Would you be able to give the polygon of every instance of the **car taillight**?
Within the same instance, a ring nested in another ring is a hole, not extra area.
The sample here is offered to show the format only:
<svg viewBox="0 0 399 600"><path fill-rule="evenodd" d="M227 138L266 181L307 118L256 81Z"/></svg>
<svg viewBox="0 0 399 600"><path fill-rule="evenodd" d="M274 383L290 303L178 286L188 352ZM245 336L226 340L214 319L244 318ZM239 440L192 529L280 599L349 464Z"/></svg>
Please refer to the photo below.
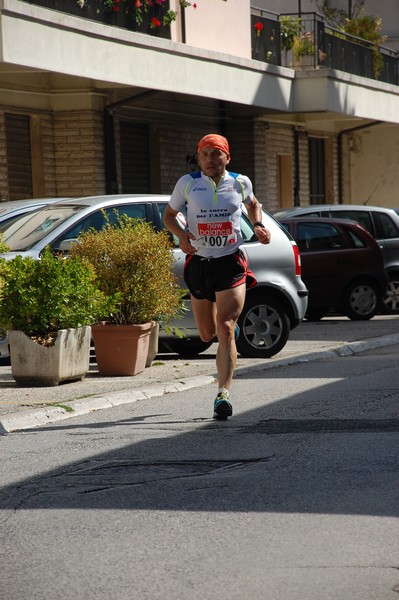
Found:
<svg viewBox="0 0 399 600"><path fill-rule="evenodd" d="M295 264L295 275L300 277L301 273L301 261L299 249L297 245L294 241L291 241L292 247L293 247Z"/></svg>

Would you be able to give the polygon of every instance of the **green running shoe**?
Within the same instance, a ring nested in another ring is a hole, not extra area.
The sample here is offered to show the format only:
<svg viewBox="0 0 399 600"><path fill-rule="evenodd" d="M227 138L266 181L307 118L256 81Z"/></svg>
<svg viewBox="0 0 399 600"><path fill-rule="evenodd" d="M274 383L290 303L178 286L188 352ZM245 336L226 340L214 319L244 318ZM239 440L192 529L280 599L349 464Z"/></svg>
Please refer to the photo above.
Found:
<svg viewBox="0 0 399 600"><path fill-rule="evenodd" d="M233 414L232 404L229 400L228 392L224 391L220 393L219 392L214 402L214 413L213 418L220 420L225 420Z"/></svg>

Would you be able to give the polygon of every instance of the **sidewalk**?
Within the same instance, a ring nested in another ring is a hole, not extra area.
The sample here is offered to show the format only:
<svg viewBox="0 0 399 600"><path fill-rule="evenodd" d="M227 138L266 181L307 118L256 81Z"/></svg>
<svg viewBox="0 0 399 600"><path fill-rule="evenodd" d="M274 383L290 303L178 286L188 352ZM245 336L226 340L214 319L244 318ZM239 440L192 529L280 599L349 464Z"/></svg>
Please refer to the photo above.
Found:
<svg viewBox="0 0 399 600"><path fill-rule="evenodd" d="M193 359L181 359L172 354L158 355L150 368L133 377L100 377L95 364L91 365L89 372L83 382L73 382L50 388L25 388L16 386L11 374L11 367L0 367L0 434L35 427L98 410L196 387L203 387L215 382L215 353L217 347L215 343L208 351ZM340 317L333 317L314 323L304 322L292 333L286 347L273 359L251 359L239 357L235 376L253 371L264 370L267 378L267 372L284 365L325 358L331 353L341 356L346 356L370 349L399 343L399 316L379 316L369 321L353 321Z"/></svg>

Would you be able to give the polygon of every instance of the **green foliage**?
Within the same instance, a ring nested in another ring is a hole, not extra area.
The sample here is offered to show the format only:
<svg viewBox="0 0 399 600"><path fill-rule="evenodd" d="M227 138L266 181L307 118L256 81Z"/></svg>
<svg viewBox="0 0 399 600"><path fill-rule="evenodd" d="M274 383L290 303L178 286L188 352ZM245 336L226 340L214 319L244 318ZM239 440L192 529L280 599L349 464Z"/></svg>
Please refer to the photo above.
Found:
<svg viewBox="0 0 399 600"><path fill-rule="evenodd" d="M91 324L108 313L112 305L96 285L94 272L91 266L78 259L68 258L53 255L50 249L46 249L40 260L18 256L8 262L4 261L2 267L4 281L0 304L0 328L20 330L30 337L40 337L53 336L60 329L74 328Z"/></svg>
<svg viewBox="0 0 399 600"><path fill-rule="evenodd" d="M344 31L349 34L368 41L374 44L379 44L381 40L386 39L381 37L382 18L372 15L366 15L352 20L348 19L343 28Z"/></svg>
<svg viewBox="0 0 399 600"><path fill-rule="evenodd" d="M299 36L295 38L293 49L294 57L297 61L300 56L310 56L314 55L315 49L313 32L304 32Z"/></svg>
<svg viewBox="0 0 399 600"><path fill-rule="evenodd" d="M280 26L281 46L283 50L288 51L292 49L294 45L295 39L304 31L304 27L299 18L295 19L288 16L280 16Z"/></svg>
<svg viewBox="0 0 399 600"><path fill-rule="evenodd" d="M366 15L352 20L348 19L343 29L347 33L362 39L372 44L373 58L373 70L374 76L377 80L380 76L384 66L384 62L383 57L379 49L379 44L384 42L387 38L385 36L381 36L382 20L380 17L373 15Z"/></svg>
<svg viewBox="0 0 399 600"><path fill-rule="evenodd" d="M172 10L168 10L162 18L162 22L164 26L169 26L174 21L176 21L177 16L176 12Z"/></svg>
<svg viewBox="0 0 399 600"><path fill-rule="evenodd" d="M0 232L0 254L2 254L8 251L9 251L9 249L7 245L4 242L2 234Z"/></svg>
<svg viewBox="0 0 399 600"><path fill-rule="evenodd" d="M180 310L182 292L173 271L174 261L170 239L166 232L157 232L150 223L125 217L119 217L113 226L108 222L100 232L91 230L79 236L79 243L71 248L71 256L85 258L93 265L100 289L112 299L118 293L119 301L116 310L109 314L108 320L115 324L140 324L155 320L162 320L175 315Z"/></svg>
<svg viewBox="0 0 399 600"><path fill-rule="evenodd" d="M353 0L351 4L351 10L350 14L345 10L332 6L331 0L315 0L317 6L318 12L323 15L327 24L331 27L341 29L344 25L347 19L353 19L358 17L365 4L365 0ZM349 2L348 4L348 11L349 9Z"/></svg>
<svg viewBox="0 0 399 600"><path fill-rule="evenodd" d="M0 300L1 298L2 290L4 283L4 278L5 278L8 266L8 262L3 258L0 257ZM0 254L6 253L9 249L6 245L3 240L2 234L0 234Z"/></svg>

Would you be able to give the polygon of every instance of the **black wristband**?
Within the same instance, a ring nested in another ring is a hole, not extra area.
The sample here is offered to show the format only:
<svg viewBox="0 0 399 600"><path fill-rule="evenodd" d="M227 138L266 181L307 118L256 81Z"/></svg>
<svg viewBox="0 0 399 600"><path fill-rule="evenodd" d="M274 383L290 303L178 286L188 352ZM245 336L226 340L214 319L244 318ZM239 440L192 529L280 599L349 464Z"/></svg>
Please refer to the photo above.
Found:
<svg viewBox="0 0 399 600"><path fill-rule="evenodd" d="M262 222L258 221L257 221L253 224L253 228L254 227L258 226L263 228L264 226Z"/></svg>

